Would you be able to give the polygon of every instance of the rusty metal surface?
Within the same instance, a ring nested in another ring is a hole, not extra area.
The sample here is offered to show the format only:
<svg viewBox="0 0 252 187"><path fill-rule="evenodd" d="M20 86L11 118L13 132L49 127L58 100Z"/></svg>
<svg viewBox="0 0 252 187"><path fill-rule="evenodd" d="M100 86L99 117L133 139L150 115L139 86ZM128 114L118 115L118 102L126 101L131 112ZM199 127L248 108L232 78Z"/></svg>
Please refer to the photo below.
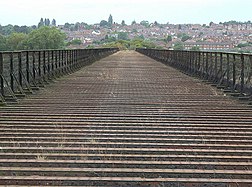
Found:
<svg viewBox="0 0 252 187"><path fill-rule="evenodd" d="M114 54L86 67L75 73L59 79L36 94L27 97L18 104L11 105L0 108L0 185L15 186L139 186L143 187L150 186L213 187L242 186L247 187L252 185L252 149L251 145L252 137L252 113L250 107L231 98L215 88L153 60L136 52L125 51Z"/></svg>

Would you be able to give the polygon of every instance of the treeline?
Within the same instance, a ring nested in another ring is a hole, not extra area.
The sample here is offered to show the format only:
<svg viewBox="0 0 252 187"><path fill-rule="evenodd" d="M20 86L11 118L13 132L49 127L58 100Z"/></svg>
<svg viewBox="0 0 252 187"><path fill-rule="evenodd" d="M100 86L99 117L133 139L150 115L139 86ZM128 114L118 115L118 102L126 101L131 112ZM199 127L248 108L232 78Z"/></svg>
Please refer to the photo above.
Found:
<svg viewBox="0 0 252 187"><path fill-rule="evenodd" d="M115 47L120 49L121 50L135 50L137 48L152 48L161 49L161 47L155 45L153 42L144 40L140 38L135 38L137 39L129 40L118 40L113 42L105 43L100 46L105 47Z"/></svg>
<svg viewBox="0 0 252 187"><path fill-rule="evenodd" d="M248 24L252 24L252 22L250 21L245 21L245 22L230 20L232 21L222 22L224 23L220 22L219 24L230 25L237 25Z"/></svg>
<svg viewBox="0 0 252 187"><path fill-rule="evenodd" d="M7 36L15 32L16 33L21 33L28 34L34 30L43 26L55 26L56 28L56 20L54 19L53 18L52 23L49 18L44 18L46 19L41 18L37 26L36 25L30 26L25 26L27 25L22 26L14 25L9 24L4 26L0 25L0 34L6 36Z"/></svg>
<svg viewBox="0 0 252 187"><path fill-rule="evenodd" d="M58 29L55 27L41 26L40 28L32 30L32 31L27 33L25 32L13 32L10 34L6 36L2 34L0 34L0 51L26 50L45 49L56 49L63 48L65 45L65 41L66 35Z"/></svg>
<svg viewBox="0 0 252 187"><path fill-rule="evenodd" d="M13 33L13 32L20 33L28 34L29 33L33 30L37 29L37 26L36 25L28 27L29 26L21 26L8 24L9 25L4 26L0 25L0 34L6 36L7 36Z"/></svg>

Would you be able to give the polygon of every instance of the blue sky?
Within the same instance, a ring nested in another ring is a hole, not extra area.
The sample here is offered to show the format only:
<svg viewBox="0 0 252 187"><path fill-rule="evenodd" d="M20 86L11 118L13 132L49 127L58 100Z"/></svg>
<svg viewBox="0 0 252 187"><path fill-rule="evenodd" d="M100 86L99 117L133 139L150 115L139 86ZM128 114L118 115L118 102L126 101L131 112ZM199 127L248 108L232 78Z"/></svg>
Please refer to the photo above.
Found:
<svg viewBox="0 0 252 187"><path fill-rule="evenodd" d="M207 24L211 21L217 23L231 20L242 21L252 20L252 0L126 0L74 0L45 0L41 1L33 0L0 0L0 24L3 25L9 24L26 25L37 25L41 17L50 19L51 21L54 17L57 21L57 24L63 24L66 22L73 23L77 22L98 23L103 19L107 20L110 14L112 14L114 21L120 23L124 19L128 25L134 20L138 22L145 20L152 22L157 21L161 23L194 23Z"/></svg>

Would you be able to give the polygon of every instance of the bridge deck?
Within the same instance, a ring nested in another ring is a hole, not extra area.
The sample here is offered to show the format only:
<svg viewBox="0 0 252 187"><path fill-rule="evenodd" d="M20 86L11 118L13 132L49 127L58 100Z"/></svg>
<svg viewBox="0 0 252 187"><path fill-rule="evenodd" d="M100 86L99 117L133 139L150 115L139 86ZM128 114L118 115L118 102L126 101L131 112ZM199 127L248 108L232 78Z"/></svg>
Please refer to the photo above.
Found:
<svg viewBox="0 0 252 187"><path fill-rule="evenodd" d="M69 186L212 186L252 186L252 113L250 108L226 96L220 91L195 79L140 54L136 52L117 52L75 73L59 79L39 92L24 99L18 104L0 108L0 185Z"/></svg>

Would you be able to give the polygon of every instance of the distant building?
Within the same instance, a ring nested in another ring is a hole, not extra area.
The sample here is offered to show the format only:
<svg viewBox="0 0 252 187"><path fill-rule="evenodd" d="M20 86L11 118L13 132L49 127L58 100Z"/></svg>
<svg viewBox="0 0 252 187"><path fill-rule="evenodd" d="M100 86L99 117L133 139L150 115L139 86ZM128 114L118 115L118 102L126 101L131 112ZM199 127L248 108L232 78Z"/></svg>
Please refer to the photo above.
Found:
<svg viewBox="0 0 252 187"><path fill-rule="evenodd" d="M184 42L184 46L185 50L189 50L194 47L198 47L201 50L227 50L235 48L233 47L235 46L231 43L222 43L206 42Z"/></svg>

